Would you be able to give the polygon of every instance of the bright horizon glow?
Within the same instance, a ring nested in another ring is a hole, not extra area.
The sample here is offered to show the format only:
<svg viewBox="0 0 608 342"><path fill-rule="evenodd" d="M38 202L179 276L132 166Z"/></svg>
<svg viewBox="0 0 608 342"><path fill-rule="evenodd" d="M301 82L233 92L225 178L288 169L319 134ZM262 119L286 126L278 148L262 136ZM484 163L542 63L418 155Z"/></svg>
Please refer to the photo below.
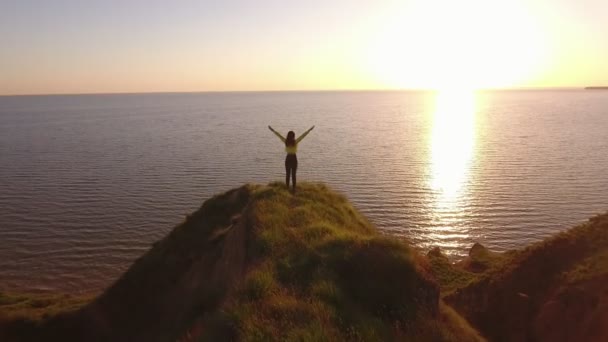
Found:
<svg viewBox="0 0 608 342"><path fill-rule="evenodd" d="M186 0L178 2L127 0L88 1L66 0L39 2L28 0L8 0L0 3L0 40L2 47L0 62L0 95L23 94L294 90L357 90L428 89L460 91L483 88L540 88L608 85L608 19L608 0L393 0L363 1L349 0L293 2L232 0L221 2Z"/></svg>
<svg viewBox="0 0 608 342"><path fill-rule="evenodd" d="M371 50L370 62L375 71L386 83L399 88L406 87L427 88L439 90L463 90L511 87L526 81L543 71L541 61L545 60L547 54L546 39L529 14L514 1L497 4L486 0L471 0L455 1L427 0L404 9L405 16L396 15L395 22L380 34L375 46Z"/></svg>

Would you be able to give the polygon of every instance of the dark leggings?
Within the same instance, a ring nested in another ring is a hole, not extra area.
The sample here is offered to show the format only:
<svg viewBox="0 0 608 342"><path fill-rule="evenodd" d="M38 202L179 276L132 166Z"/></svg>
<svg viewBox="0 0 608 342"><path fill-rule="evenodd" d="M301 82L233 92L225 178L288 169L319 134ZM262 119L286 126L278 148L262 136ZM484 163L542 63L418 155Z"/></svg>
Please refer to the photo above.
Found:
<svg viewBox="0 0 608 342"><path fill-rule="evenodd" d="M290 175L292 179L293 188L295 189L296 185L296 174L298 163L297 158L295 154L287 154L285 161L286 179L286 183L287 187L289 187L290 179Z"/></svg>

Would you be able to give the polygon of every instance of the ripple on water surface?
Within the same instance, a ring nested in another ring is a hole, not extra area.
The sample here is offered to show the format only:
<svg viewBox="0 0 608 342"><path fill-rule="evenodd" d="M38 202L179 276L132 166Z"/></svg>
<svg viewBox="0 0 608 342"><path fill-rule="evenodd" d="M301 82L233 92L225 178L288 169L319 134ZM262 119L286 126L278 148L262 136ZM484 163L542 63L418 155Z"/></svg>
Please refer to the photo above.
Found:
<svg viewBox="0 0 608 342"><path fill-rule="evenodd" d="M0 97L0 288L75 291L97 290L108 286L139 256L212 195L251 182L264 183L283 179L283 146L265 127L270 124L283 133L293 128L298 134L314 124L317 128L300 144L298 180L324 181L343 193L385 234L407 237L422 250L438 245L455 258L462 257L476 240L498 251L523 247L608 209L608 134L608 93L577 91L480 92L479 93L377 92L242 93L49 96Z"/></svg>

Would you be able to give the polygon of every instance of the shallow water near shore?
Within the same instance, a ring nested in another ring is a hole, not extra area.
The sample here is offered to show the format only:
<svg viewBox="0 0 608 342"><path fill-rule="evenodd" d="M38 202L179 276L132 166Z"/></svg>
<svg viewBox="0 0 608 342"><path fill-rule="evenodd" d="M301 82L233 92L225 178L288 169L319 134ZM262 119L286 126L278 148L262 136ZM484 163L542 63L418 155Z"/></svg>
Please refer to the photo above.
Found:
<svg viewBox="0 0 608 342"><path fill-rule="evenodd" d="M406 237L424 251L436 245L455 258L462 257L476 240L496 251L519 248L556 233L608 209L608 92L576 90L564 91L499 91L470 93L396 92L285 92L39 96L0 97L0 289L86 291L102 289L110 284L139 256L212 195L248 183L264 183L284 180L284 152L280 141L265 127L270 124L282 134L291 129L298 134L315 124L315 130L300 143L298 154L298 181L322 181L341 192L385 234Z"/></svg>

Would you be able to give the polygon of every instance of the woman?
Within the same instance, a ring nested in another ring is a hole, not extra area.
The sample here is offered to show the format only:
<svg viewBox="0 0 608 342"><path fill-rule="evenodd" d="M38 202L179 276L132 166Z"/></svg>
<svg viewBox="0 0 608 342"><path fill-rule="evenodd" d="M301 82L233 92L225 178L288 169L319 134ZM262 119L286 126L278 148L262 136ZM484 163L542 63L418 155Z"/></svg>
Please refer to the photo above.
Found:
<svg viewBox="0 0 608 342"><path fill-rule="evenodd" d="M274 134L278 136L285 145L285 151L287 154L285 161L286 179L286 184L289 188L290 178L291 175L293 187L293 193L296 189L296 172L298 163L296 154L297 150L297 145L309 132L313 130L315 126L313 126L299 137L295 140L295 134L293 131L289 131L286 138L276 131L270 126L267 126Z"/></svg>

